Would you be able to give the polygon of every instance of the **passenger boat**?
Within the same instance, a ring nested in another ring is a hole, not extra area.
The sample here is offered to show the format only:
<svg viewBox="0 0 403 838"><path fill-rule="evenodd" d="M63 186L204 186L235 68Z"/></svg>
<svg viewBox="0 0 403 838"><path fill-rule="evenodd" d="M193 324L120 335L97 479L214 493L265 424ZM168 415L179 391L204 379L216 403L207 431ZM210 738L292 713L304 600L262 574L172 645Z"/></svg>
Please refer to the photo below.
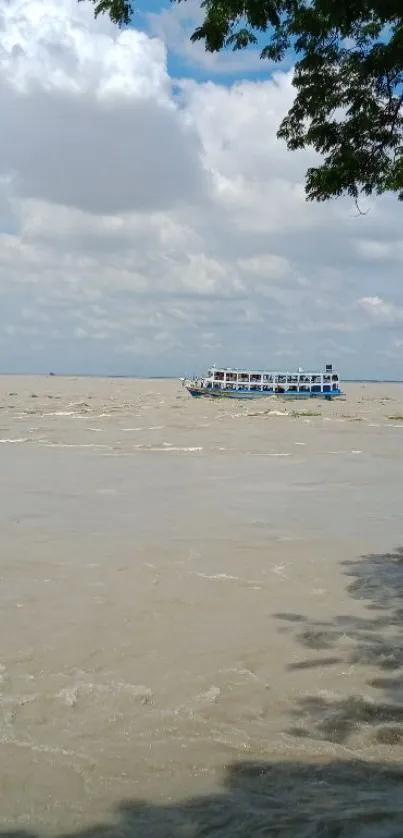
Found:
<svg viewBox="0 0 403 838"><path fill-rule="evenodd" d="M276 372L263 370L242 370L234 368L212 367L204 377L189 379L181 378L182 384L193 397L246 399L276 396L294 399L307 398L320 398L328 400L344 395L340 387L340 379L338 373L334 371L332 364L326 364L324 372L307 372L299 368L297 372Z"/></svg>

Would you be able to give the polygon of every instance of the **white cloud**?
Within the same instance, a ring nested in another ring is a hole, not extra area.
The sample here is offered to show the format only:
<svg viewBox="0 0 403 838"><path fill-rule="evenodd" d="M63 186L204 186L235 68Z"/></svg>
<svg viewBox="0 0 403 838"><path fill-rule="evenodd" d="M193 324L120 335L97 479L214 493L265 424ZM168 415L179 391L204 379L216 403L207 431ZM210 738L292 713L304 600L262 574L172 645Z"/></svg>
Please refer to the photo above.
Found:
<svg viewBox="0 0 403 838"><path fill-rule="evenodd" d="M378 261L403 261L403 239L398 240L385 241L369 240L358 240L356 244L358 252L364 259Z"/></svg>
<svg viewBox="0 0 403 838"><path fill-rule="evenodd" d="M403 323L403 306L387 301L377 296L371 297L364 297L358 300L358 304L366 313L371 319L377 323L392 326L399 323Z"/></svg>
<svg viewBox="0 0 403 838"><path fill-rule="evenodd" d="M19 0L11 0L3 12L3 34L0 55L0 107L2 114L2 129L0 133L0 176L12 175L15 194L60 203L92 213L114 213L132 210L153 211L191 200L203 190L205 177L200 165L197 138L183 123L182 115L172 99L170 79L167 74L165 48L161 41L134 30L106 35L88 20L88 10L81 20L78 4Z"/></svg>
<svg viewBox="0 0 403 838"><path fill-rule="evenodd" d="M134 30L119 32L104 18L94 22L91 4L67 0L11 0L3 6L0 24L0 103L3 111L0 138L0 339L2 355L10 369L77 370L180 374L211 363L270 364L273 356L293 364L312 365L331 359L349 373L385 374L398 359L394 354L402 324L403 301L398 260L389 257L400 235L399 206L389 198L370 204L370 212L363 218L345 201L320 206L305 203L302 178L314 155L290 153L276 138L277 126L293 98L290 75L284 72L259 83L240 81L231 87L187 81L173 83L168 74L166 48L162 40Z"/></svg>

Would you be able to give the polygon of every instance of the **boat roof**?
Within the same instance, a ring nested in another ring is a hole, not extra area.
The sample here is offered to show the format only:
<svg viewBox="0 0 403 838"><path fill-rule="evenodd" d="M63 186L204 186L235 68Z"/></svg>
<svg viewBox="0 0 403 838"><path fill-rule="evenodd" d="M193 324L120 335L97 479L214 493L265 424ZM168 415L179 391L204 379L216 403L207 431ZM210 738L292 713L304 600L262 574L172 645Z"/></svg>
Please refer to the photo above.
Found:
<svg viewBox="0 0 403 838"><path fill-rule="evenodd" d="M337 371L333 367L329 370L307 370L303 369L291 370L275 370L263 369L227 367L221 367L213 366L209 368L209 372L226 372L262 375L262 374L277 375L314 375L331 374L329 373L337 374Z"/></svg>

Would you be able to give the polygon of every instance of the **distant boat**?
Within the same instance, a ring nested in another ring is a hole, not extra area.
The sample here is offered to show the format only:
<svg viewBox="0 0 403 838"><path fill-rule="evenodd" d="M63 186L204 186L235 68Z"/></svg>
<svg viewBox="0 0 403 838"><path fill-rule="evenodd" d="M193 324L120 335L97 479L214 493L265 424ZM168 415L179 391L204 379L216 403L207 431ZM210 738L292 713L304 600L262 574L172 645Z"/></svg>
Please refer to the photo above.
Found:
<svg viewBox="0 0 403 838"><path fill-rule="evenodd" d="M322 398L328 400L344 395L340 387L340 379L338 373L334 371L332 364L326 364L324 372L307 372L298 367L298 372L276 372L264 370L242 370L234 368L212 367L203 377L190 379L180 378L182 385L186 388L192 397L247 399L274 396L293 398Z"/></svg>

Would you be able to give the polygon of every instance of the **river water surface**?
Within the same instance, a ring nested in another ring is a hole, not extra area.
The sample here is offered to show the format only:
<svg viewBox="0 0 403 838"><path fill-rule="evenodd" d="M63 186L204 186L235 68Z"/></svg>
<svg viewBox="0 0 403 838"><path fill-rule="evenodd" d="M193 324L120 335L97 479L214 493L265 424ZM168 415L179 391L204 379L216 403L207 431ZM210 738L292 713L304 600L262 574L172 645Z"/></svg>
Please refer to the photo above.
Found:
<svg viewBox="0 0 403 838"><path fill-rule="evenodd" d="M1 697L0 825L3 833L117 838L121 836L182 838L243 836L395 838L403 836L403 549L403 388L399 385L350 385L346 399L333 404L262 401L246 403L191 400L178 382L6 377L0 379L0 663Z"/></svg>

